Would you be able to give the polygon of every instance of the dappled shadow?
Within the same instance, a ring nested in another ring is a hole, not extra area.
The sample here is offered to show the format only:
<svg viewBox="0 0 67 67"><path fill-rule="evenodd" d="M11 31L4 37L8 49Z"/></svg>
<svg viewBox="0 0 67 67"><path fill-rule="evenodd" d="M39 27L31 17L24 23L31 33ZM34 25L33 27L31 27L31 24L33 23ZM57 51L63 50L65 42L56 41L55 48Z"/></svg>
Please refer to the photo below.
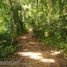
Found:
<svg viewBox="0 0 67 67"><path fill-rule="evenodd" d="M16 39L18 43L17 53L15 53L19 56L19 60L22 61L20 63L30 63L28 64L29 65L25 64L25 67L57 67L61 67L65 65L66 66L65 64L67 63L64 63L64 57L62 52L64 51L58 51L50 47L48 47L44 44L42 42L38 41L39 40L33 37L32 36L32 31L31 33L25 34L24 34L21 36L17 37L17 39ZM30 65L31 63L31 66Z"/></svg>

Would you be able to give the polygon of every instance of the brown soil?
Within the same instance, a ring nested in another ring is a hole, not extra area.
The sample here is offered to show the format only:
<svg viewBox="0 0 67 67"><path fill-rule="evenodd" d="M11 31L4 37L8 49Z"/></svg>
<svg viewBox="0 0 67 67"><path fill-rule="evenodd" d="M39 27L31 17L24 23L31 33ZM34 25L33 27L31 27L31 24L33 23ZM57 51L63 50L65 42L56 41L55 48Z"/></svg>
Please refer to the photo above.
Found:
<svg viewBox="0 0 67 67"><path fill-rule="evenodd" d="M0 66L1 67L67 67L67 59L65 58L64 57L63 53L56 50L50 47L48 47L44 44L37 40L39 39L32 37L32 34L30 33L26 34L24 34L16 38L18 39L16 39L18 44L17 46L18 48L17 47L17 52L14 54L17 55L13 57L15 58L11 59L16 62L15 65L4 65ZM39 54L41 55L38 55Z"/></svg>

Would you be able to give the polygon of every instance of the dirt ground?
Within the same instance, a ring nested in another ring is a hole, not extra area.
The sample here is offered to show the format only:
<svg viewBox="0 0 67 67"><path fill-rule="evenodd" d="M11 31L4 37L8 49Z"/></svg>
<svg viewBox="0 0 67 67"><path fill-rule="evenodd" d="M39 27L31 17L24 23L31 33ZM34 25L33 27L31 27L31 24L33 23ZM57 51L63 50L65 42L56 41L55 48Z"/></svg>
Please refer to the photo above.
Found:
<svg viewBox="0 0 67 67"><path fill-rule="evenodd" d="M17 51L15 54L16 55L12 61L11 59L12 63L11 61L10 63L10 59L8 63L7 61L7 66L6 64L0 65L0 67L67 67L67 59L63 57L65 56L63 55L62 51L58 51L53 48L48 47L44 44L38 41L37 38L32 37L32 34L30 33L27 34L24 34L18 37L17 36L17 41L18 45L16 46L18 46Z"/></svg>

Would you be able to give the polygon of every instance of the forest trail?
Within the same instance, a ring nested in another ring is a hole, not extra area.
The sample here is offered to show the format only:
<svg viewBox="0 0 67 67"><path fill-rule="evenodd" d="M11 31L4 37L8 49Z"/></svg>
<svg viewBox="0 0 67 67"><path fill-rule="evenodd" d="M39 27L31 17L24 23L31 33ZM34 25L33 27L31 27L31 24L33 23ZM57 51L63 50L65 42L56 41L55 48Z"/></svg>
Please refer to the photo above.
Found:
<svg viewBox="0 0 67 67"><path fill-rule="evenodd" d="M18 49L17 53L19 57L20 63L22 67L67 67L67 62L64 58L63 54L61 52L49 47L46 47L43 43L39 42L36 38L32 37L32 33L30 31L28 34L24 34L24 35L18 37L17 42L18 40L18 47L17 51Z"/></svg>
<svg viewBox="0 0 67 67"><path fill-rule="evenodd" d="M16 55L18 56L17 60L19 60L15 62L17 62L16 65L12 66L14 65L8 67L12 67L67 67L67 60L65 59L64 58L63 54L61 52L54 49L46 46L42 43L37 40L36 38L32 37L32 33L26 33L28 34L24 34L18 37L17 39L18 43L18 47ZM5 66L7 67L9 66Z"/></svg>

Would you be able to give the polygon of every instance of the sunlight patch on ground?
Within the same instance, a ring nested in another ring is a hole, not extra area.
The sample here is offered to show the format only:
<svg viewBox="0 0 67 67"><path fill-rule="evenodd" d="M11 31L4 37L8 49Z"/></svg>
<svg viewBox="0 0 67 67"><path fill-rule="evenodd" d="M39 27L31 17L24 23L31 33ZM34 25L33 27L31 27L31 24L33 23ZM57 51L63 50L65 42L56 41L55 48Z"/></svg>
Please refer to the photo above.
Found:
<svg viewBox="0 0 67 67"><path fill-rule="evenodd" d="M41 61L42 62L50 63L54 63L56 61L53 59L44 58L42 55L42 53L36 52L18 52L19 55L28 57L32 59Z"/></svg>
<svg viewBox="0 0 67 67"><path fill-rule="evenodd" d="M33 59L41 59L42 57L41 58L41 53L37 53L29 52L23 52L19 54L22 54L22 56L28 56Z"/></svg>
<svg viewBox="0 0 67 67"><path fill-rule="evenodd" d="M31 29L30 27L29 32L32 32L32 28Z"/></svg>
<svg viewBox="0 0 67 67"><path fill-rule="evenodd" d="M25 36L20 37L23 39L24 39L28 38Z"/></svg>
<svg viewBox="0 0 67 67"><path fill-rule="evenodd" d="M40 44L37 42L29 42L29 44Z"/></svg>
<svg viewBox="0 0 67 67"><path fill-rule="evenodd" d="M53 59L42 59L39 61L50 63L54 63L56 61Z"/></svg>
<svg viewBox="0 0 67 67"><path fill-rule="evenodd" d="M50 51L53 52L49 55L57 55L61 53L61 51Z"/></svg>

